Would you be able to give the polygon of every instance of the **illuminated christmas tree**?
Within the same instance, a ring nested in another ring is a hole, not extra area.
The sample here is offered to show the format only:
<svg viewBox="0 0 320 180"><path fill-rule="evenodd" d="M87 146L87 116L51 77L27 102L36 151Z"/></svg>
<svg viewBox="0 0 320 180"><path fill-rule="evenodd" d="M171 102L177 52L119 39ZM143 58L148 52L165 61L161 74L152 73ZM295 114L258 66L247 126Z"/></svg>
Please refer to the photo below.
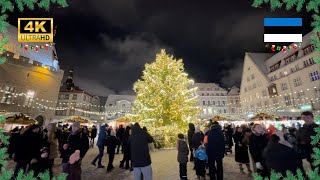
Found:
<svg viewBox="0 0 320 180"><path fill-rule="evenodd" d="M164 146L170 146L172 137L175 141L176 139L177 132L186 133L188 122L195 121L199 111L199 107L196 106L198 96L197 95L197 88L193 87L194 81L188 78L188 74L184 72L184 67L182 59L177 60L171 55L166 54L165 50L161 50L161 53L157 54L155 62L145 65L145 70L143 71L143 75L134 85L134 90L136 93L136 98L134 102L133 112L135 115L133 120L148 128L153 135L165 135L164 140Z"/></svg>

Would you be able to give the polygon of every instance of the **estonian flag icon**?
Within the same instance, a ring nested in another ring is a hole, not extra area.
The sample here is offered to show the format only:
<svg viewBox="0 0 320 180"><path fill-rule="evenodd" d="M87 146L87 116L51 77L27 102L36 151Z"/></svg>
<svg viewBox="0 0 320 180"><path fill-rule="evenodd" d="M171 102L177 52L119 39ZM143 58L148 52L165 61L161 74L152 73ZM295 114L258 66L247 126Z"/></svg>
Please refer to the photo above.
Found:
<svg viewBox="0 0 320 180"><path fill-rule="evenodd" d="M298 42L302 42L302 18L264 18L264 42L291 42L289 43Z"/></svg>

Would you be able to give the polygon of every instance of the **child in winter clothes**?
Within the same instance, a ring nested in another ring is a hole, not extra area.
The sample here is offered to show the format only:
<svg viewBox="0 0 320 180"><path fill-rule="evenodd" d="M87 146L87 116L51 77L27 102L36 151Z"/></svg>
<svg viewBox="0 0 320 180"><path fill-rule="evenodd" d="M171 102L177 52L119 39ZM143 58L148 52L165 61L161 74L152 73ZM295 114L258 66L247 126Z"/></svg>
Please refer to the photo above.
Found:
<svg viewBox="0 0 320 180"><path fill-rule="evenodd" d="M178 134L178 138L177 145L178 155L177 159L179 163L180 175L180 179L183 180L187 180L187 166L189 150L183 134Z"/></svg>
<svg viewBox="0 0 320 180"><path fill-rule="evenodd" d="M206 168L206 164L208 160L208 157L206 153L206 149L205 149L204 145L200 145L198 149L195 152L195 158L197 159L196 174L199 180L205 180Z"/></svg>

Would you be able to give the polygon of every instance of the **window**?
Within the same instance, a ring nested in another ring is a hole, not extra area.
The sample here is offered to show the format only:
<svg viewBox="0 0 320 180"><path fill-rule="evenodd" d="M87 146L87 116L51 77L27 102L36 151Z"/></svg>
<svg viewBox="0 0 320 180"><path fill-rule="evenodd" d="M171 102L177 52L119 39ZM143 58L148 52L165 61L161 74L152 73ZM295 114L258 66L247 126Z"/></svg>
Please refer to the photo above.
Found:
<svg viewBox="0 0 320 180"><path fill-rule="evenodd" d="M27 106L31 106L32 102L32 100L34 97L35 92L33 91L28 91L26 97L24 105Z"/></svg>
<svg viewBox="0 0 320 180"><path fill-rule="evenodd" d="M69 99L69 94L65 94L64 97L65 95L64 99Z"/></svg>
<svg viewBox="0 0 320 180"><path fill-rule="evenodd" d="M208 105L210 105L210 101L208 101Z"/></svg>
<svg viewBox="0 0 320 180"><path fill-rule="evenodd" d="M312 45L308 47L303 50L304 54L305 55L309 54L314 51L314 46Z"/></svg>
<svg viewBox="0 0 320 180"><path fill-rule="evenodd" d="M220 106L220 101L218 101L218 106Z"/></svg>
<svg viewBox="0 0 320 180"><path fill-rule="evenodd" d="M234 108L231 109L233 114L234 112L235 114L235 109Z"/></svg>
<svg viewBox="0 0 320 180"><path fill-rule="evenodd" d="M303 98L305 94L303 93L305 92L298 92L297 94L297 98Z"/></svg>
<svg viewBox="0 0 320 180"><path fill-rule="evenodd" d="M76 105L75 101L74 103L73 101L70 105L71 107L75 107Z"/></svg>
<svg viewBox="0 0 320 180"><path fill-rule="evenodd" d="M272 77L270 78L272 82L273 81L277 79L277 76L276 75L272 75L274 76L270 76Z"/></svg>
<svg viewBox="0 0 320 180"><path fill-rule="evenodd" d="M251 76L251 80L253 80L255 77L253 73Z"/></svg>
<svg viewBox="0 0 320 180"><path fill-rule="evenodd" d="M74 116L75 114L75 110L74 109L70 109L69 112L69 116Z"/></svg>
<svg viewBox="0 0 320 180"><path fill-rule="evenodd" d="M216 93L216 96L219 96L219 93Z"/></svg>
<svg viewBox="0 0 320 180"><path fill-rule="evenodd" d="M208 91L212 90L210 89L212 88L207 88Z"/></svg>
<svg viewBox="0 0 320 180"><path fill-rule="evenodd" d="M275 64L269 67L270 68L270 72L272 72L280 68L281 60L279 61Z"/></svg>
<svg viewBox="0 0 320 180"><path fill-rule="evenodd" d="M232 105L233 104L233 100L231 100Z"/></svg>
<svg viewBox="0 0 320 180"><path fill-rule="evenodd" d="M300 77L297 78L293 80L295 88L296 87L302 85L302 83Z"/></svg>
<svg viewBox="0 0 320 180"><path fill-rule="evenodd" d="M86 101L86 95L83 96L83 101Z"/></svg>
<svg viewBox="0 0 320 180"><path fill-rule="evenodd" d="M75 100L77 99L77 94L73 94L72 99Z"/></svg>
<svg viewBox="0 0 320 180"><path fill-rule="evenodd" d="M250 67L248 67L248 72L250 69Z"/></svg>
<svg viewBox="0 0 320 180"><path fill-rule="evenodd" d="M251 81L250 80L250 77L247 77L247 82Z"/></svg>
<svg viewBox="0 0 320 180"><path fill-rule="evenodd" d="M224 113L226 113L226 109L224 109Z"/></svg>
<svg viewBox="0 0 320 180"><path fill-rule="evenodd" d="M215 105L215 101L211 102L214 104L212 105Z"/></svg>
<svg viewBox="0 0 320 180"><path fill-rule="evenodd" d="M223 101L223 105L225 105L225 101Z"/></svg>
<svg viewBox="0 0 320 180"><path fill-rule="evenodd" d="M12 93L16 92L15 91L15 87L7 86L6 86L4 90L5 91L1 101L1 103L4 103L9 104L13 102L13 97Z"/></svg>
<svg viewBox="0 0 320 180"><path fill-rule="evenodd" d="M64 99L64 94L59 94L59 99Z"/></svg>
<svg viewBox="0 0 320 180"><path fill-rule="evenodd" d="M262 91L262 96L265 97L267 96L267 91L265 90Z"/></svg>
<svg viewBox="0 0 320 180"><path fill-rule="evenodd" d="M286 65L294 61L295 59L296 61L297 55L295 54L291 56L285 59L284 58L285 64Z"/></svg>
<svg viewBox="0 0 320 180"><path fill-rule="evenodd" d="M295 66L295 70L298 71L300 69L298 64L296 65Z"/></svg>
<svg viewBox="0 0 320 180"><path fill-rule="evenodd" d="M292 104L291 101L290 95L286 95L285 97L284 95L284 99L287 106L290 106Z"/></svg>
<svg viewBox="0 0 320 180"><path fill-rule="evenodd" d="M282 91L289 89L288 88L286 83L282 83L281 86Z"/></svg>
<svg viewBox="0 0 320 180"><path fill-rule="evenodd" d="M205 105L205 101L203 101L203 105Z"/></svg>
<svg viewBox="0 0 320 180"><path fill-rule="evenodd" d="M207 93L207 96L209 96L209 93Z"/></svg>
<svg viewBox="0 0 320 180"><path fill-rule="evenodd" d="M319 75L318 71L313 71L315 72L311 72L310 75L311 81L315 81L320 79L320 73Z"/></svg>
<svg viewBox="0 0 320 180"><path fill-rule="evenodd" d="M256 83L253 84L253 89L256 88Z"/></svg>
<svg viewBox="0 0 320 180"><path fill-rule="evenodd" d="M202 93L202 96L204 96L204 93Z"/></svg>
<svg viewBox="0 0 320 180"><path fill-rule="evenodd" d="M304 61L304 65L305 67L315 64L314 60L312 59L314 58L310 58L310 59Z"/></svg>
<svg viewBox="0 0 320 180"><path fill-rule="evenodd" d="M122 107L126 107L126 104L122 104Z"/></svg>
<svg viewBox="0 0 320 180"><path fill-rule="evenodd" d="M236 103L238 103L238 100L236 100Z"/></svg>
<svg viewBox="0 0 320 180"><path fill-rule="evenodd" d="M224 94L222 93L219 95L224 96Z"/></svg>
<svg viewBox="0 0 320 180"><path fill-rule="evenodd" d="M320 98L320 87L316 88L314 88L315 97Z"/></svg>

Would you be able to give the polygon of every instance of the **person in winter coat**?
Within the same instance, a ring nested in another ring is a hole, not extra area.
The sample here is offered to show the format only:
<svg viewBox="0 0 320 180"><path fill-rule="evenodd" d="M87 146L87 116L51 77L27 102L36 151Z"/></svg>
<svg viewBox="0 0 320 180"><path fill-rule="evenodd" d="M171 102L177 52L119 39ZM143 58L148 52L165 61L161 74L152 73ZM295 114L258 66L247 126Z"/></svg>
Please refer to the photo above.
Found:
<svg viewBox="0 0 320 180"><path fill-rule="evenodd" d="M120 125L118 130L117 131L117 135L116 135L120 142L119 146L118 144L117 147L117 154L119 154L120 150L120 146L121 148L122 153L124 153L123 150L123 139L125 131L125 127L124 129L123 125Z"/></svg>
<svg viewBox="0 0 320 180"><path fill-rule="evenodd" d="M200 129L200 125L198 124L196 128L195 133L192 138L193 153L194 152L199 148L199 146L203 144L204 139L204 135L201 131ZM196 169L197 163L195 158L194 161L194 169Z"/></svg>
<svg viewBox="0 0 320 180"><path fill-rule="evenodd" d="M94 142L95 137L96 139L97 134L97 130L96 126L93 126L91 132L90 136L90 140L92 145L91 148L93 148Z"/></svg>
<svg viewBox="0 0 320 180"><path fill-rule="evenodd" d="M124 134L122 144L123 142L123 159L124 160L120 161L120 168L123 168L125 164L125 169L129 169L129 165L131 169L132 167L132 163L129 161L131 161L131 152L129 142L128 143L129 139L131 130L130 126L127 126ZM131 170L133 170L132 168ZM130 163L130 166L129 164Z"/></svg>
<svg viewBox="0 0 320 180"><path fill-rule="evenodd" d="M187 166L189 150L183 134L178 134L178 138L177 145L178 155L177 159L179 163L179 167L180 177L181 180L187 180Z"/></svg>
<svg viewBox="0 0 320 180"><path fill-rule="evenodd" d="M51 123L47 125L47 131L48 129L47 138L48 138L47 141L49 145L49 155L48 159L49 165L48 163L49 169L49 173L51 178L53 177L53 173L52 168L53 167L55 158L58 158L58 140L56 134L56 123Z"/></svg>
<svg viewBox="0 0 320 180"><path fill-rule="evenodd" d="M193 156L193 149L192 140L193 136L195 133L195 125L193 123L189 123L188 136L188 143L190 151L190 162L193 162L194 157Z"/></svg>
<svg viewBox="0 0 320 180"><path fill-rule="evenodd" d="M265 149L268 143L268 138L264 131L262 126L259 124L255 124L253 127L253 132L251 136L250 135L249 146L249 150L253 160L256 166L257 170L257 171L261 176L266 177L270 174L269 173L265 163L265 159L263 156L264 149Z"/></svg>
<svg viewBox="0 0 320 180"><path fill-rule="evenodd" d="M132 127L131 131L132 133L129 139L129 142L131 150L131 158L133 167L134 175L134 180L141 180L141 173L143 174L144 180L152 180L152 174L151 159L149 151L149 147L148 144L153 142L154 141L150 134L142 129L138 123L135 123Z"/></svg>
<svg viewBox="0 0 320 180"><path fill-rule="evenodd" d="M226 131L225 131L228 137L228 148L230 153L232 154L232 148L234 144L233 141L233 137L232 139L234 132L234 130L233 130L231 125L229 125L226 127Z"/></svg>
<svg viewBox="0 0 320 180"><path fill-rule="evenodd" d="M239 168L241 173L245 174L244 169L242 165L245 164L247 168L249 174L253 173L252 172L250 167L250 163L248 151L248 142L247 144L245 140L244 142L244 134L246 131L243 132L243 131L242 127L238 127L237 126L236 131L233 137L235 144L235 161L239 164Z"/></svg>
<svg viewBox="0 0 320 180"><path fill-rule="evenodd" d="M9 159L11 159L14 153L16 148L15 147L17 143L17 141L20 135L19 129L20 128L16 127L14 129L10 131L9 145L8 149Z"/></svg>
<svg viewBox="0 0 320 180"><path fill-rule="evenodd" d="M115 152L117 145L121 142L117 139L116 135L116 131L115 130L111 130L110 135L111 136L108 136L106 141L107 147L107 152L109 155L109 161L107 169L107 171L110 171L114 168L113 163Z"/></svg>
<svg viewBox="0 0 320 180"><path fill-rule="evenodd" d="M205 147L202 145L200 145L198 149L195 152L195 158L197 162L196 173L197 176L199 180L203 180L205 179L206 171L206 164L208 160L208 156L207 156Z"/></svg>
<svg viewBox="0 0 320 180"><path fill-rule="evenodd" d="M17 177L19 171L22 170L25 172L27 167L31 162L32 160L34 163L39 155L42 144L42 138L40 134L40 126L36 125L32 125L24 130L17 140L17 142L14 154L15 154L14 161L16 162L16 166L14 172L14 177Z"/></svg>
<svg viewBox="0 0 320 180"><path fill-rule="evenodd" d="M293 146L288 142L284 139L284 134L280 131L279 130L276 134L272 135L268 145L266 149L265 148L264 156L266 160L266 164L268 168L269 171L274 170L279 173L280 173L285 176L287 171L289 170L290 171L294 174L296 174L299 166L298 161L299 163L299 157L296 151L292 148Z"/></svg>
<svg viewBox="0 0 320 180"><path fill-rule="evenodd" d="M208 135L207 152L209 164L209 168L210 180L223 180L223 161L225 150L225 146L223 133L221 127L217 121L214 121L210 131L209 131Z"/></svg>
<svg viewBox="0 0 320 180"><path fill-rule="evenodd" d="M81 178L81 160L86 154L89 148L89 140L87 135L83 133L80 127L80 123L79 122L75 122L72 126L71 132L67 140L64 144L62 153L63 161L62 168L63 166L63 172L68 174L67 180L68 179L73 179L80 180ZM69 163L70 157L74 154L76 150L80 150L80 159L76 162L72 164Z"/></svg>
<svg viewBox="0 0 320 180"><path fill-rule="evenodd" d="M104 123L100 128L98 138L97 145L99 149L99 153L92 162L91 164L95 166L96 166L96 162L98 161L98 168L104 168L104 166L102 164L102 158L104 154L104 148L106 144L106 140L107 136L106 131L107 126Z"/></svg>
<svg viewBox="0 0 320 180"><path fill-rule="evenodd" d="M320 146L315 146L311 145L311 138L312 136L316 136L317 132L316 134L315 128L320 127L314 121L314 116L312 112L310 112L306 111L308 112L303 112L301 115L302 120L304 120L305 124L298 130L297 137L298 148L300 152L300 158L303 159L307 159L307 160L310 164L312 169L314 170L316 167L320 167L320 165L316 166L313 165L314 160L311 155L313 154L313 148L317 147L320 148Z"/></svg>

